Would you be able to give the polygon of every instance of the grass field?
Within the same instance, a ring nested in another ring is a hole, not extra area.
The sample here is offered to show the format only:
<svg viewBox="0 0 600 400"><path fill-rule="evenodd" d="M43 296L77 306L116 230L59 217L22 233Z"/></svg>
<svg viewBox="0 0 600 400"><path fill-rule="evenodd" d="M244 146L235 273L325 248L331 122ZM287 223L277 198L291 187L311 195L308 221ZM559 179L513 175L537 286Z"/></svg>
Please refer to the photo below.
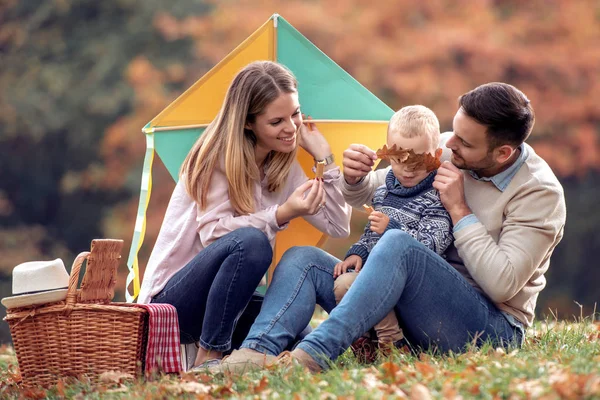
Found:
<svg viewBox="0 0 600 400"><path fill-rule="evenodd" d="M236 398L259 399L366 399L399 398L422 399L437 398L468 399L472 398L495 399L563 399L600 398L600 324L589 317L575 322L538 322L528 331L526 343L522 349L506 351L489 346L449 355L395 353L390 357L372 365L360 365L351 352L347 352L326 372L313 375L299 368L280 368L250 373L241 377L203 374L175 376L161 376L149 382L118 373L107 373L102 376L103 387L99 388L82 381L67 380L48 390L36 389L19 389L15 383L19 376L14 351L10 346L0 349L0 399L34 398L113 399L189 399Z"/></svg>

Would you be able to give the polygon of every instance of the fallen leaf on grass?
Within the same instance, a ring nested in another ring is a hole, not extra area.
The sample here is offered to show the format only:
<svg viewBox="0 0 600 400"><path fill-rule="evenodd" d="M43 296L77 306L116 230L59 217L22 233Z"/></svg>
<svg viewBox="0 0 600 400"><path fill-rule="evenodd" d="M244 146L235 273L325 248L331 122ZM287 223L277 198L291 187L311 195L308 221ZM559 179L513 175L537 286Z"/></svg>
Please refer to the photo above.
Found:
<svg viewBox="0 0 600 400"><path fill-rule="evenodd" d="M368 389L375 389L379 387L382 383L377 377L375 374L370 373L366 373L363 378L362 382L364 386Z"/></svg>
<svg viewBox="0 0 600 400"><path fill-rule="evenodd" d="M104 393L122 393L130 391L128 390L130 389L126 386L122 384L120 384L120 386L116 388L106 390Z"/></svg>
<svg viewBox="0 0 600 400"><path fill-rule="evenodd" d="M425 377L430 378L434 376L436 371L435 367L428 363L422 362L415 362L415 367L418 372Z"/></svg>
<svg viewBox="0 0 600 400"><path fill-rule="evenodd" d="M108 371L100 374L99 379L101 382L112 383L121 383L121 381L129 380L133 380L134 378L131 374L123 373L119 371Z"/></svg>
<svg viewBox="0 0 600 400"><path fill-rule="evenodd" d="M250 385L249 391L254 394L257 394L267 389L269 381L267 377L263 376L261 380L254 386Z"/></svg>
<svg viewBox="0 0 600 400"><path fill-rule="evenodd" d="M389 378L394 382L400 384L404 383L407 379L406 376L399 366L391 361L388 361L380 365L383 371L383 379Z"/></svg>
<svg viewBox="0 0 600 400"><path fill-rule="evenodd" d="M187 381L185 382L177 383L163 386L168 390L177 394L185 393L208 394L211 390L211 386L203 384L198 382Z"/></svg>
<svg viewBox="0 0 600 400"><path fill-rule="evenodd" d="M428 400L432 399L432 397L428 388L422 384L418 383L415 383L411 388L409 398L412 400Z"/></svg>
<svg viewBox="0 0 600 400"><path fill-rule="evenodd" d="M458 399L459 397L458 390L454 387L450 381L445 381L442 387L442 392L443 398L448 399Z"/></svg>
<svg viewBox="0 0 600 400"><path fill-rule="evenodd" d="M47 398L47 394L45 390L37 388L30 388L28 389L24 389L22 392L23 397L27 399L33 399L37 400L41 399L45 399Z"/></svg>
<svg viewBox="0 0 600 400"><path fill-rule="evenodd" d="M530 380L519 379L511 381L509 388L510 392L516 392L525 394L527 398L537 398L544 394L546 390L543 384L538 380Z"/></svg>

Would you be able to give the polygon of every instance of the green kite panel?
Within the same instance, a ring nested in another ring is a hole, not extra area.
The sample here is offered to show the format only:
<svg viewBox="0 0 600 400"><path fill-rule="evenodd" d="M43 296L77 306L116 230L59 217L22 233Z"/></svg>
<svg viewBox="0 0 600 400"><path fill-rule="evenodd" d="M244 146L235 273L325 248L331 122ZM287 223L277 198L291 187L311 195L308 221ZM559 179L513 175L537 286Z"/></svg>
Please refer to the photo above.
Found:
<svg viewBox="0 0 600 400"><path fill-rule="evenodd" d="M156 151L175 182L178 182L179 170L185 158L195 142L204 131L204 127L197 129L193 129L162 131L154 132L155 140L155 147Z"/></svg>
<svg viewBox="0 0 600 400"><path fill-rule="evenodd" d="M297 77L299 84L299 95L302 106L302 111L316 119L367 120L389 120L394 111L380 100L351 76L308 40L282 17L278 17L277 38L277 61L287 66Z"/></svg>

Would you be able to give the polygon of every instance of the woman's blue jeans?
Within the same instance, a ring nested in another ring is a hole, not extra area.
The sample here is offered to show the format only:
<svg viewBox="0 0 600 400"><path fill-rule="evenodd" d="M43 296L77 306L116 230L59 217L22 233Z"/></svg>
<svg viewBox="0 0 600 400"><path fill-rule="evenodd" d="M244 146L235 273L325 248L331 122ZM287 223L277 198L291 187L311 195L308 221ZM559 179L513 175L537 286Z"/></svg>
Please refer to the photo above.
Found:
<svg viewBox="0 0 600 400"><path fill-rule="evenodd" d="M519 345L522 339L521 331L513 327L498 308L486 297L475 289L446 261L404 232L396 229L385 233L373 250L355 282L337 307L333 290L333 268L339 260L318 248L310 247L295 247L286 252L275 271L273 281L267 291L261 311L242 346L275 355L280 353L311 319L316 303L329 313L329 318L299 343L298 347L310 354L325 369L329 360L334 360L348 348L350 344L382 319L391 309L395 309L407 339L411 344L427 349L433 348L443 352L451 350L459 353L469 343L481 344L484 340L492 340L496 345L507 346L512 343Z"/></svg>
<svg viewBox="0 0 600 400"><path fill-rule="evenodd" d="M182 343L190 343L198 340L204 349L224 352L239 346L259 311L262 303L262 297L253 293L272 262L272 249L266 235L258 229L248 227L238 229L220 238L201 251L183 268L170 279L162 291L152 298L152 303L170 303L177 309Z"/></svg>

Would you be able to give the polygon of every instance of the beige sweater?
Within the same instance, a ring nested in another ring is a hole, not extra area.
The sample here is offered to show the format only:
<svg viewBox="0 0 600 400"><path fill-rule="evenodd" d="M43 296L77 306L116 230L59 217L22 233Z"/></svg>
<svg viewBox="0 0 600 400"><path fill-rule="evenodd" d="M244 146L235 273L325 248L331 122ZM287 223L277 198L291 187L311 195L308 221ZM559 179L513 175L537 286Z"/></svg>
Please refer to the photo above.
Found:
<svg viewBox="0 0 600 400"><path fill-rule="evenodd" d="M528 157L503 193L492 182L476 180L464 170L465 195L468 205L480 222L465 227L454 233L455 242L446 253L447 259L472 285L490 298L500 309L509 313L527 326L532 325L538 293L545 287L546 281L544 274L548 269L552 252L563 236L566 214L564 194L561 185L547 163L526 144ZM376 188L383 183L388 169L373 171L361 182L356 185L349 185L341 178L341 189L347 202L357 208L370 201ZM444 133L442 137L441 146L444 150L443 158L448 158L451 152L444 145L452 133Z"/></svg>

